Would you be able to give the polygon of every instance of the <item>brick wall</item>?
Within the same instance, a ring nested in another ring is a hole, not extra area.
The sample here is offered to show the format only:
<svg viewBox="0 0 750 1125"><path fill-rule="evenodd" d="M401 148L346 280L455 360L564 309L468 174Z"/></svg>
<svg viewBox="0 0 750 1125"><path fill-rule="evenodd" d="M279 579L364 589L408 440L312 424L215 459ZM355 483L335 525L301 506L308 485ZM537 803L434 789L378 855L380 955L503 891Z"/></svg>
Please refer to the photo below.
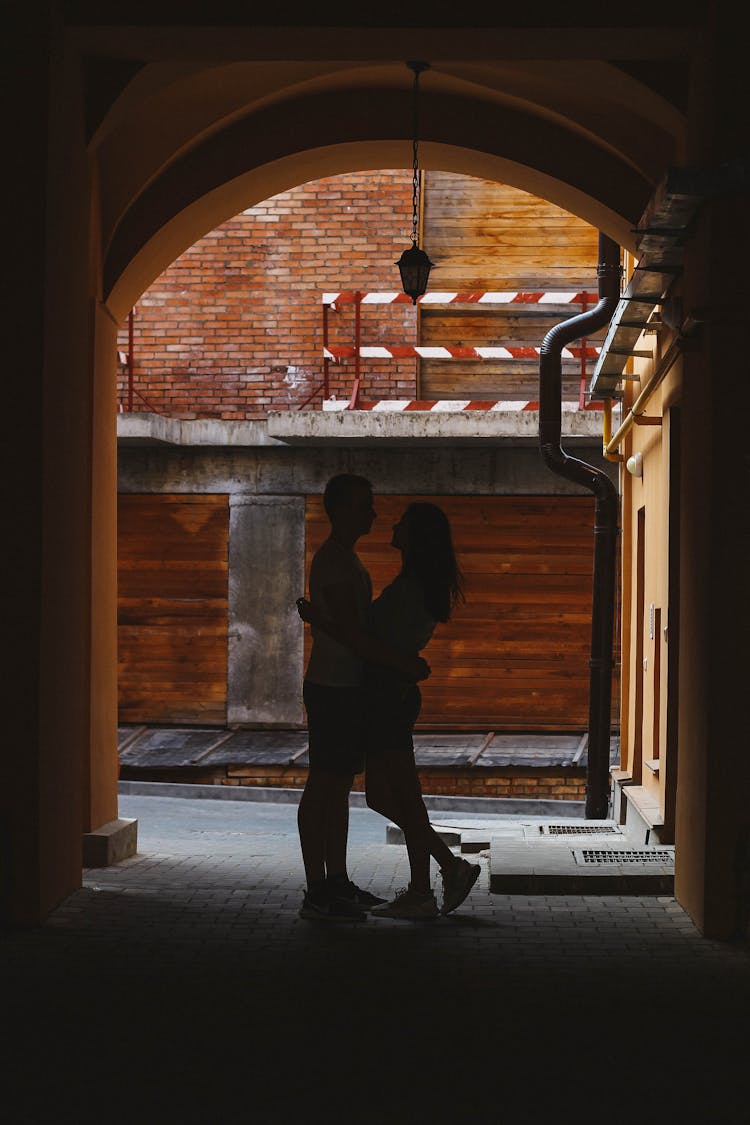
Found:
<svg viewBox="0 0 750 1125"><path fill-rule="evenodd" d="M565 800L584 801L586 797L586 770L582 767L557 767L539 768L507 767L495 769L430 768L418 770L422 791L428 795L545 800ZM123 780L147 780L165 782L220 785L237 787L304 788L308 776L306 768L296 766L245 765L202 769L197 767L161 769L123 766L120 775ZM356 777L352 787L355 792L364 792L365 780L362 774Z"/></svg>
<svg viewBox="0 0 750 1125"><path fill-rule="evenodd" d="M422 791L427 795L545 800L565 800L584 801L586 796L586 769L576 767L528 768L509 767L502 769L425 768L418 771ZM308 771L290 768L277 770L267 767L247 766L226 770L226 778L214 779L217 784L248 786L278 786L292 788L304 788ZM364 792L366 778L361 774L355 778L352 788L356 792Z"/></svg>
<svg viewBox="0 0 750 1125"><path fill-rule="evenodd" d="M401 289L396 261L408 244L411 225L411 172L386 170L353 174L310 182L278 195L238 215L204 237L183 254L145 291L134 312L134 411L151 410L183 418L210 417L234 420L263 418L269 410L296 407L323 377L321 292L344 289ZM416 343L416 310L408 303L362 310L362 344ZM415 360L392 360L366 361L361 390L365 397L415 397ZM353 306L331 314L330 342L353 344ZM330 367L330 390L339 397L349 397L354 371L353 361ZM120 409L128 410L128 375L123 367L117 380ZM127 352L129 334L123 325L118 344L121 353Z"/></svg>

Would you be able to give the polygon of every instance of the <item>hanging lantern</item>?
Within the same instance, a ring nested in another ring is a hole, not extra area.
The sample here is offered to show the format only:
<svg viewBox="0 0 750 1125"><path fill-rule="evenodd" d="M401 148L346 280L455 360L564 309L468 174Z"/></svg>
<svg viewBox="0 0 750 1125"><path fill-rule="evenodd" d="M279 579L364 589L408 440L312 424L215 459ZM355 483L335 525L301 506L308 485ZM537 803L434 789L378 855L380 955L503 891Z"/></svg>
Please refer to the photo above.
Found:
<svg viewBox="0 0 750 1125"><path fill-rule="evenodd" d="M419 74L430 66L423 62L411 62L406 64L414 72L413 101L413 182L412 205L412 246L404 251L397 263L401 277L403 291L412 298L413 305L425 293L430 271L433 265L425 251L419 248L419 206L421 190L421 180L418 161L418 90Z"/></svg>
<svg viewBox="0 0 750 1125"><path fill-rule="evenodd" d="M412 298L412 303L416 304L417 299L425 293L431 268L433 264L424 250L420 249L415 242L409 249L404 250L397 264L400 272L403 292Z"/></svg>

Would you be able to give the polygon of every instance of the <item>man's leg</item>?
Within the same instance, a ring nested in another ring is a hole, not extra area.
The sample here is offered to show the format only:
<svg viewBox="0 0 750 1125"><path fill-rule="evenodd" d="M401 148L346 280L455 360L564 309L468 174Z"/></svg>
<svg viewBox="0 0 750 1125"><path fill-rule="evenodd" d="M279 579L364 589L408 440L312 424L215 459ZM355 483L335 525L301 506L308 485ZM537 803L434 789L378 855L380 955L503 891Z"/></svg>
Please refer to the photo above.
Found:
<svg viewBox="0 0 750 1125"><path fill-rule="evenodd" d="M346 874L349 813L349 794L353 781L353 775L346 775L311 769L298 808L298 826L304 866L308 884L322 882L328 877Z"/></svg>
<svg viewBox="0 0 750 1125"><path fill-rule="evenodd" d="M327 878L348 878L347 867L347 855L349 816L349 796L355 775L337 774L332 773L327 775L328 795L324 845L324 859Z"/></svg>
<svg viewBox="0 0 750 1125"><path fill-rule="evenodd" d="M349 886L346 865L348 826L348 796L352 781L350 776L312 769L298 808L298 824L307 884L307 890L300 913L305 918L344 922L365 920L366 913L356 897L349 901L337 890L338 886ZM377 904L383 900L373 899Z"/></svg>
<svg viewBox="0 0 750 1125"><path fill-rule="evenodd" d="M311 768L298 808L297 820L304 866L308 887L324 884L326 876L326 849L330 775Z"/></svg>
<svg viewBox="0 0 750 1125"><path fill-rule="evenodd" d="M301 913L304 918L324 916L338 920L358 920L364 917L357 888L348 880L347 855L349 816L349 797L357 764L357 754L350 747L358 745L357 728L361 723L361 694L355 689L327 689L305 683L305 703L308 717L310 766L297 817L301 847L307 882L307 892Z"/></svg>

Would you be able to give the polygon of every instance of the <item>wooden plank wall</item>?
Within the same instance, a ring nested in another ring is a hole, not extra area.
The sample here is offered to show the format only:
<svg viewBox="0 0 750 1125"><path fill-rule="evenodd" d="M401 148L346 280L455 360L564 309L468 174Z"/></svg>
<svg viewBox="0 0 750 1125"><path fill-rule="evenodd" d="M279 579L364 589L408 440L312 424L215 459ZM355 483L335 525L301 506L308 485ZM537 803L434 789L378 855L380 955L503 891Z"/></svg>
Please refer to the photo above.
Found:
<svg viewBox="0 0 750 1125"><path fill-rule="evenodd" d="M423 245L435 265L428 288L440 291L576 291L597 289L598 232L588 224L548 202L509 186L451 173L425 172ZM424 345L538 346L552 325L581 311L580 305L485 307L466 305L441 308L419 305L419 340ZM538 399L538 359L497 362L420 360L420 399ZM579 392L580 364L563 361L563 392L565 399L576 400ZM601 331L590 342L600 342L605 332Z"/></svg>
<svg viewBox="0 0 750 1125"><path fill-rule="evenodd" d="M593 499L588 497L499 496L491 497L446 496L432 497L388 496L375 499L378 516L371 534L358 542L357 551L371 574L376 595L398 570L401 556L389 546L392 525L411 499L429 499L441 506L451 520L458 557L466 578L467 602L447 625L439 625L425 654L433 670L431 678L422 685L423 707L418 729L526 730L584 730L588 724L588 700L593 548ZM312 554L330 530L319 497L309 496L306 511L306 550L308 570ZM306 628L306 658L311 638Z"/></svg>
<svg viewBox="0 0 750 1125"><path fill-rule="evenodd" d="M229 507L227 495L144 495L122 494L118 498L118 662L119 718L121 722L224 724L226 718L227 680L227 624Z"/></svg>

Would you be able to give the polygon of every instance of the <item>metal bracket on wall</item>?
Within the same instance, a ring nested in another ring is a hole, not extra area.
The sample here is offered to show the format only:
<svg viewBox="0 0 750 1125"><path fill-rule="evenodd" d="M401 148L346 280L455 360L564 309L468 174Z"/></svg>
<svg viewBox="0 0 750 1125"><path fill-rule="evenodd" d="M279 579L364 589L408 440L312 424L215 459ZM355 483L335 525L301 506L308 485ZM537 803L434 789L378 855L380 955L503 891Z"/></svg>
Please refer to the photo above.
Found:
<svg viewBox="0 0 750 1125"><path fill-rule="evenodd" d="M487 733L479 749L470 759L467 763L469 767L474 767L477 763L482 755L489 746L495 737L495 732L492 731Z"/></svg>
<svg viewBox="0 0 750 1125"><path fill-rule="evenodd" d="M682 271L687 230L705 196L704 185L691 169L672 168L653 195L636 229L636 245L640 257L614 314L593 373L589 393L595 398L621 398L622 392L618 385L624 377L623 373L628 358L639 353L634 350L638 340L649 324L656 306L664 303L675 280Z"/></svg>

